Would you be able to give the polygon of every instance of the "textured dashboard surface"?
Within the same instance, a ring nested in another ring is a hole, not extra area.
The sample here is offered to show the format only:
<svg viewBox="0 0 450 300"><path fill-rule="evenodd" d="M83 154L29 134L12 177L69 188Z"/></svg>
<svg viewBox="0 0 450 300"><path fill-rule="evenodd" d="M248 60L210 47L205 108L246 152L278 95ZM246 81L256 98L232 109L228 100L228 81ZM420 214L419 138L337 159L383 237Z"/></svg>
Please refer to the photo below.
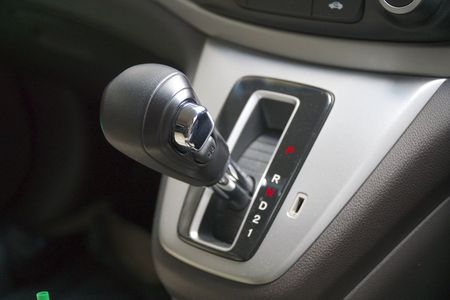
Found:
<svg viewBox="0 0 450 300"><path fill-rule="evenodd" d="M442 58L450 57L450 48L449 43L403 43L367 41L359 39L330 38L312 35L295 33L267 28L230 19L210 12L189 1L183 0L154 0L194 27L211 37L235 43L246 47L289 58L315 64L381 72L392 73L438 76L450 76L450 60Z"/></svg>

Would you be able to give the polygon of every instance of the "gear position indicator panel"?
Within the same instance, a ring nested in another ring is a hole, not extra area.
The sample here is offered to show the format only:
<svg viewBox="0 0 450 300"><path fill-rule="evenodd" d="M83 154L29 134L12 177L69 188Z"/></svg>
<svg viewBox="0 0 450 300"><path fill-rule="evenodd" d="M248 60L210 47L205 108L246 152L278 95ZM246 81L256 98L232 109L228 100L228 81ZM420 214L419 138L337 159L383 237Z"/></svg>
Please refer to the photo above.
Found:
<svg viewBox="0 0 450 300"><path fill-rule="evenodd" d="M250 260L263 240L301 168L332 107L333 97L328 91L295 83L272 79L256 77L245 77L234 86L221 112L217 124L221 134L231 142L233 127L239 125L241 114L249 114L246 109L257 93L261 90L260 105L253 105L253 110L243 127L238 138L234 138L232 156L244 171L252 175L257 185L251 202L242 210L231 209L222 201L210 193L207 204L202 202L206 194L203 189L191 188L186 198L179 222L178 230L181 238L191 244L221 256L240 261ZM280 95L284 95L288 98L297 100L297 105L287 105Z"/></svg>

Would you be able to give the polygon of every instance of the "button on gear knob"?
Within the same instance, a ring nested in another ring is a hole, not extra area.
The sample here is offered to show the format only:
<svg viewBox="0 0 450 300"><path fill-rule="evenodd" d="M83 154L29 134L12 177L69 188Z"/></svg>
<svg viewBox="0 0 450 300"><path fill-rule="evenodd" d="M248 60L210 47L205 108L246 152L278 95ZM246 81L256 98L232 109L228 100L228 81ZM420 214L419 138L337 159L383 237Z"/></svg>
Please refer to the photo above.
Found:
<svg viewBox="0 0 450 300"><path fill-rule="evenodd" d="M214 123L209 113L206 108L194 103L188 102L180 107L176 117L174 133L174 140L180 147L184 147L198 152L206 143L214 130Z"/></svg>

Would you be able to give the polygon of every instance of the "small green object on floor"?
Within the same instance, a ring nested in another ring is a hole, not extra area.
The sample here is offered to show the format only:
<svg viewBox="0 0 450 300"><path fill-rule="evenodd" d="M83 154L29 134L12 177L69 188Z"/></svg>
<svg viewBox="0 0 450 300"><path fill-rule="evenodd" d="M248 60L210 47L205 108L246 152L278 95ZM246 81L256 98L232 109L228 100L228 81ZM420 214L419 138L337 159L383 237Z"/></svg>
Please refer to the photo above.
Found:
<svg viewBox="0 0 450 300"><path fill-rule="evenodd" d="M41 291L37 293L36 294L36 299L39 300L50 300L50 297L48 292L46 291Z"/></svg>

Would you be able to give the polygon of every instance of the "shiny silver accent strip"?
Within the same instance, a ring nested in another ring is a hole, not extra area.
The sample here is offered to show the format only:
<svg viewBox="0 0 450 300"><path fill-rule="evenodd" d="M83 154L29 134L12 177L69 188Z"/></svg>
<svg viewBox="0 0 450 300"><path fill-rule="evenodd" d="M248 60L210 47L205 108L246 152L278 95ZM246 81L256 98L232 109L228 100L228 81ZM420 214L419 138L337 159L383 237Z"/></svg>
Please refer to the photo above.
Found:
<svg viewBox="0 0 450 300"><path fill-rule="evenodd" d="M224 278L250 284L263 284L275 280L288 270L304 253L336 216L368 177L445 80L436 78L379 74L316 66L269 56L240 48L234 48L207 40L196 74L194 82L196 93L213 117L217 116L233 85L244 76L262 76L303 83L330 91L335 97L333 107L305 162L264 240L255 255L247 262L237 262L212 254L188 244L178 237L177 223L189 185L168 177L166 187L161 191L159 222L156 227L161 245L167 252L185 263ZM308 200L303 203L301 217L294 219L288 217L286 213L292 206L299 191L308 194ZM238 123L233 131L239 132L244 124Z"/></svg>
<svg viewBox="0 0 450 300"><path fill-rule="evenodd" d="M216 186L220 189L226 192L229 192L235 190L236 186L236 177L234 177L230 174L227 171L225 174L219 181L215 186Z"/></svg>
<svg viewBox="0 0 450 300"><path fill-rule="evenodd" d="M198 243L220 251L229 251L234 247L241 232L250 210L258 194L259 188L263 185L263 181L281 142L293 119L298 109L301 102L298 98L290 95L264 90L256 90L250 97L239 117L227 141L231 153L236 143L240 136L242 131L260 100L264 98L277 101L294 104L294 108L283 132L278 142L267 166L256 188L251 201L237 235L230 246L220 245L201 239L198 233L200 225L212 194L211 188L206 189L202 196L197 210L192 222L189 233L192 240Z"/></svg>
<svg viewBox="0 0 450 300"><path fill-rule="evenodd" d="M399 7L394 6L390 4L384 0L379 0L380 3L383 7L385 9L389 12L391 13L400 15L409 13L416 9L418 5L419 5L424 1L422 0L413 0L412 2L405 6Z"/></svg>

